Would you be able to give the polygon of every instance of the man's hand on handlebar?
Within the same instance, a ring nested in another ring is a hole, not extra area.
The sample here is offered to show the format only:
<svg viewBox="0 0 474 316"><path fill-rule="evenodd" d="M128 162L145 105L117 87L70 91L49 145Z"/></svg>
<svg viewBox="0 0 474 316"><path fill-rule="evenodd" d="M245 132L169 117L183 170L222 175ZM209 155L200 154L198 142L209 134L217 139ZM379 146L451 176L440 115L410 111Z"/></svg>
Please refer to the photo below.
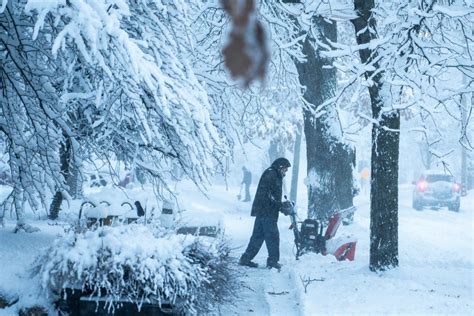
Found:
<svg viewBox="0 0 474 316"><path fill-rule="evenodd" d="M282 202L282 204L280 208L280 210L283 214L287 216L291 214L293 211L293 203L291 201L285 200L287 201Z"/></svg>

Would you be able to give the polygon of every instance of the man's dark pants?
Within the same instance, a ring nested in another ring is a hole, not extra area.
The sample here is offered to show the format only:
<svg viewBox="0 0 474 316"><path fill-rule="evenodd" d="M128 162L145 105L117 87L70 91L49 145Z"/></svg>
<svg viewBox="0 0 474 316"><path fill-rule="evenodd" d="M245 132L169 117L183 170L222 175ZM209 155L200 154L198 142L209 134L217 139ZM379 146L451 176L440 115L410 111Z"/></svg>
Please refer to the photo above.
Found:
<svg viewBox="0 0 474 316"><path fill-rule="evenodd" d="M280 258L279 247L279 233L277 223L278 219L269 217L257 216L255 220L253 231L249 244L245 252L242 256L241 261L250 261L256 256L260 249L264 241L266 245L268 252L267 265L272 265L278 262Z"/></svg>

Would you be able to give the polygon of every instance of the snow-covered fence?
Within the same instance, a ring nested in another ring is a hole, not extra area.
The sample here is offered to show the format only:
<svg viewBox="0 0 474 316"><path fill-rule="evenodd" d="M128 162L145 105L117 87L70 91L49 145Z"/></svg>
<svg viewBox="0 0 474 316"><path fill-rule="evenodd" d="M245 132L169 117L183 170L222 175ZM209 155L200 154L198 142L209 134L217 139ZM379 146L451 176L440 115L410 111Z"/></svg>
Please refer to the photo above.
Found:
<svg viewBox="0 0 474 316"><path fill-rule="evenodd" d="M146 209L144 209L139 201L135 201L133 206L131 202L127 201L119 203L117 201L113 202L105 201L96 202L89 200L85 200L80 206L78 222L78 227L79 231L81 224L85 218L87 228L91 228L94 226L114 226L120 224L128 224L136 222L140 216L145 216L146 219Z"/></svg>

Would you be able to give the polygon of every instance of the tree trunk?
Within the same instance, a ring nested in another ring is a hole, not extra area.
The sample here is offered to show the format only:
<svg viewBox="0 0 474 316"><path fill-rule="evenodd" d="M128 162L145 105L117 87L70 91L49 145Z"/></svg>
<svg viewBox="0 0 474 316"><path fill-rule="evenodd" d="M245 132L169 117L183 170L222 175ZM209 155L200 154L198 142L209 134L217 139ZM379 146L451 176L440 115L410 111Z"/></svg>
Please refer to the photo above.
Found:
<svg viewBox="0 0 474 316"><path fill-rule="evenodd" d="M384 270L398 266L398 173L400 117L398 111L382 112L383 100L381 93L383 86L383 71L372 77L373 72L367 71L364 76L372 78L373 82L369 89L372 111L372 116L378 123L373 125L372 130L371 183L370 264L370 270L375 271ZM375 39L377 34L375 21L371 16L371 12L374 8L374 0L354 0L355 10L359 13L359 17L353 20L358 45L369 44L371 40ZM367 48L359 51L362 64L377 59L377 52ZM378 69L378 64L374 63L375 68Z"/></svg>
<svg viewBox="0 0 474 316"><path fill-rule="evenodd" d="M467 153L466 149L465 144L461 143L461 173L462 195L466 194L467 176ZM467 117L467 109L471 107L468 104L470 98L472 102L472 97L468 98L468 94L462 96L461 117L462 130L464 131L465 135L462 135L462 138L467 138L469 137L467 129L468 124ZM463 74L463 84L467 84L468 80L467 76Z"/></svg>
<svg viewBox="0 0 474 316"><path fill-rule="evenodd" d="M60 208L63 200L63 196L61 192L62 191L57 191L54 196L52 202L50 206L49 217L50 219L54 220L58 218Z"/></svg>
<svg viewBox="0 0 474 316"><path fill-rule="evenodd" d="M463 184L463 187L465 187L466 191L474 188L474 155L472 151L468 152L468 157L467 162L468 160L467 169L467 175L466 184ZM474 133L471 128L469 133L469 129L465 131L468 133L468 137L474 137ZM471 108L474 104L474 93L471 93ZM474 34L474 29L473 32Z"/></svg>
<svg viewBox="0 0 474 316"><path fill-rule="evenodd" d="M269 158L270 160L270 164L278 158L283 157L284 157L285 153L285 147L281 140L276 137L271 139L270 144L268 151Z"/></svg>
<svg viewBox="0 0 474 316"><path fill-rule="evenodd" d="M300 156L301 146L302 133L302 129L301 125L298 125L298 128L295 140L294 151L293 163L292 170L292 176L291 185L290 196L290 200L296 202L297 198L298 181L299 169Z"/></svg>
<svg viewBox="0 0 474 316"><path fill-rule="evenodd" d="M355 167L355 150L341 143L336 143L334 147L334 153L336 164L334 167L335 191L336 194L338 207L341 209L345 209L353 206L353 195L354 197L353 188L353 170Z"/></svg>
<svg viewBox="0 0 474 316"><path fill-rule="evenodd" d="M334 97L337 86L336 68L330 66L333 59L324 57L317 53L311 43L312 39L308 35L303 45L303 52L307 58L306 63L297 63L300 83L307 88L304 95L305 100L312 105L304 110L304 130L306 138L308 190L308 217L326 221L335 208L340 207L341 201L345 206L348 202L352 207L352 164L344 165L349 161L350 149L339 141L339 135L332 134L333 126L337 124L337 114L332 104L324 105L324 114L318 116L317 111L324 102ZM313 21L315 28L319 34L318 40L326 43L328 39L332 41L337 41L337 26L335 21L331 23L320 17L315 17ZM350 172L339 173L347 166L350 168Z"/></svg>
<svg viewBox="0 0 474 316"><path fill-rule="evenodd" d="M432 159L432 155L428 144L429 140L424 136L420 145L420 155L425 169L431 169Z"/></svg>
<svg viewBox="0 0 474 316"><path fill-rule="evenodd" d="M65 142L61 144L60 149L60 154L61 172L67 184L69 182L70 174L70 169L72 152L72 148L71 139L65 135ZM63 194L59 189L55 194L52 202L50 206L49 217L51 219L57 219L61 205L63 200Z"/></svg>
<svg viewBox="0 0 474 316"><path fill-rule="evenodd" d="M68 188L69 188L68 192L72 198L77 199L82 198L83 194L83 177L81 171L81 165L76 154L72 155L71 154L69 168L69 173L66 178Z"/></svg>

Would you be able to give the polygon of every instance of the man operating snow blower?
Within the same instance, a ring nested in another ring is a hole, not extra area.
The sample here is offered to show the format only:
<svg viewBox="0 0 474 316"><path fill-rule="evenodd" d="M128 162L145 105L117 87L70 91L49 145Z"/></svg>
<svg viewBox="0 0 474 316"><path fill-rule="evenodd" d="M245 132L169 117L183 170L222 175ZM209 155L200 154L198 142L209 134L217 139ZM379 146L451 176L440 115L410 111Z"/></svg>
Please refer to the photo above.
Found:
<svg viewBox="0 0 474 316"><path fill-rule="evenodd" d="M260 179L252 206L251 215L256 217L254 224L252 235L246 250L240 259L239 264L245 266L256 268L258 264L252 261L259 251L264 241L268 251L268 256L266 265L268 269L275 268L279 270L281 266L278 262L280 258L279 245L279 232L277 224L280 211L288 216L292 209L292 205L290 201L286 201L282 202L282 191L283 179L291 164L286 158L279 158L274 161L270 167L265 170Z"/></svg>

